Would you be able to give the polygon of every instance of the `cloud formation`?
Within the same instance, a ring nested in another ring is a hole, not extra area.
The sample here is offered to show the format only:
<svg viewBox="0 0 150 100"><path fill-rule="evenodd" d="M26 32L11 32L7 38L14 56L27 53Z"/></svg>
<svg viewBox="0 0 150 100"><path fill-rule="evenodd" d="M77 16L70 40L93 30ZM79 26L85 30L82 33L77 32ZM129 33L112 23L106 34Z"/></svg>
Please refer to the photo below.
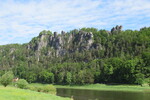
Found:
<svg viewBox="0 0 150 100"><path fill-rule="evenodd" d="M145 26L150 26L150 1L148 0L112 0L59 0L0 0L0 45L12 43L24 43L28 42L34 37L38 35L40 31L44 30L48 30L60 32L61 30L68 31L72 29L78 29L84 27L94 27L100 29L105 29L109 30L114 26L118 24L119 25L123 25L125 30L126 29L138 29Z"/></svg>

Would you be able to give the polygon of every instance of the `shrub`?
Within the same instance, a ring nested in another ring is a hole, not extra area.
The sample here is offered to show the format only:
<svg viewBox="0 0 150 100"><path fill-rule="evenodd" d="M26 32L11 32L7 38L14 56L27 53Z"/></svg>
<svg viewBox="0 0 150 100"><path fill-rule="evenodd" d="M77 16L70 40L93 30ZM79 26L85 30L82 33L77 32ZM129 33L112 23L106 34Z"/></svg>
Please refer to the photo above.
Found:
<svg viewBox="0 0 150 100"><path fill-rule="evenodd" d="M144 83L140 85L143 87L148 87L150 85L148 83Z"/></svg>
<svg viewBox="0 0 150 100"><path fill-rule="evenodd" d="M141 84L142 87L146 87L150 86L150 78L145 78L143 84Z"/></svg>
<svg viewBox="0 0 150 100"><path fill-rule="evenodd" d="M144 82L144 74L140 73L139 73L135 75L136 80L135 81L136 84L142 85Z"/></svg>
<svg viewBox="0 0 150 100"><path fill-rule="evenodd" d="M47 93L56 94L56 88L52 85L44 85L40 86L30 86L29 89L34 91Z"/></svg>
<svg viewBox="0 0 150 100"><path fill-rule="evenodd" d="M6 86L12 83L13 77L14 77L13 72L9 71L10 72L7 72L3 75L2 76L0 79L0 82L3 86L7 87Z"/></svg>
<svg viewBox="0 0 150 100"><path fill-rule="evenodd" d="M56 88L52 85L45 85L44 87L43 85L43 90L42 91L46 93L52 93L56 92Z"/></svg>
<svg viewBox="0 0 150 100"><path fill-rule="evenodd" d="M27 88L28 82L26 80L22 79L21 79L16 83L18 88L25 89Z"/></svg>
<svg viewBox="0 0 150 100"><path fill-rule="evenodd" d="M40 86L34 86L30 87L30 91L31 90L39 92L42 92L42 87Z"/></svg>

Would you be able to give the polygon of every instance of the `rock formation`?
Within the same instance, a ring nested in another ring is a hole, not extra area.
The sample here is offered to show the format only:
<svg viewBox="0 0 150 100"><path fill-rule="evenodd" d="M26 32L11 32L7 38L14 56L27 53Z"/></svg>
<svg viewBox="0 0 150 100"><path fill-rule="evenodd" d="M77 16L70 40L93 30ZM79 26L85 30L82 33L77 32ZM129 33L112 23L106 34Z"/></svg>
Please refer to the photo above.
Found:
<svg viewBox="0 0 150 100"><path fill-rule="evenodd" d="M40 54L40 51L41 49L46 47L50 47L50 48L55 50L55 55L57 56L61 56L65 54L67 53L65 52L75 52L77 50L79 51L88 50L94 46L92 45L94 41L93 40L93 36L92 32L87 33L89 32L80 31L76 34L77 33L69 33L69 34L64 32L63 30L61 33L62 34L57 34L57 32L53 32L55 33L52 35L43 34L38 36L36 40L35 42L34 40L34 44L33 46L32 41L29 43L27 48L30 49L34 49L34 52L35 50L37 56L41 55ZM52 51L49 50L48 53L48 55L50 55Z"/></svg>
<svg viewBox="0 0 150 100"><path fill-rule="evenodd" d="M118 26L112 28L111 30L111 34L113 34L118 33L122 31L122 26L120 25L121 26L116 25Z"/></svg>

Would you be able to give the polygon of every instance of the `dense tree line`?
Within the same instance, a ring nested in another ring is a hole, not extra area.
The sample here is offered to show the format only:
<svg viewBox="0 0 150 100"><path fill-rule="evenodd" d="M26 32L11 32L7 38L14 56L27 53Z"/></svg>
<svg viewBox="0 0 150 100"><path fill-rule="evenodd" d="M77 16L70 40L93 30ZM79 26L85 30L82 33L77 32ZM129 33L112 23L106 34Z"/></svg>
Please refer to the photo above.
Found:
<svg viewBox="0 0 150 100"><path fill-rule="evenodd" d="M27 44L20 45L18 44L13 44L2 46L0 46L0 75L3 75L5 71L12 70L15 76L17 77L26 79L29 82L53 83L60 84L78 84L101 83L112 83L133 84L137 84L150 83L150 28L143 28L138 31L128 30L117 32L112 34L104 30L100 30L93 28L83 28L79 30L93 33L94 45L100 45L101 48L81 51L77 51L72 53L67 53L63 56L58 57L56 56L51 57L46 55L51 48L50 47L44 48L40 51L41 55L39 61L36 60L38 59L34 56L36 51L27 49ZM68 34L74 33L78 35L78 30L73 30L67 33ZM35 38L31 41L33 46L38 40L38 38ZM47 31L43 31L39 34L45 34ZM47 33L52 36L52 34L49 30Z"/></svg>

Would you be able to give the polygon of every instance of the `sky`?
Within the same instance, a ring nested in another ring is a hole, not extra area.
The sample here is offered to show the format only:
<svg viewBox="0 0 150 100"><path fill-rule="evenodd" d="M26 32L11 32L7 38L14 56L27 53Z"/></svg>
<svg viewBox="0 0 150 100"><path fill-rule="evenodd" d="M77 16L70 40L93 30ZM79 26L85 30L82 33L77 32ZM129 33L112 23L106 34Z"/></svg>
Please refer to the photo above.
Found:
<svg viewBox="0 0 150 100"><path fill-rule="evenodd" d="M111 28L117 25L122 25L124 30L128 29L137 30L138 30L143 27L150 27L150 0L0 0L0 45L2 45L14 43L28 43L33 37L38 36L39 33L43 30L50 30L53 32L55 31L59 33L63 30L64 31L69 31L73 29L79 29L83 27L94 27L100 29L112 30L111 29Z"/></svg>

